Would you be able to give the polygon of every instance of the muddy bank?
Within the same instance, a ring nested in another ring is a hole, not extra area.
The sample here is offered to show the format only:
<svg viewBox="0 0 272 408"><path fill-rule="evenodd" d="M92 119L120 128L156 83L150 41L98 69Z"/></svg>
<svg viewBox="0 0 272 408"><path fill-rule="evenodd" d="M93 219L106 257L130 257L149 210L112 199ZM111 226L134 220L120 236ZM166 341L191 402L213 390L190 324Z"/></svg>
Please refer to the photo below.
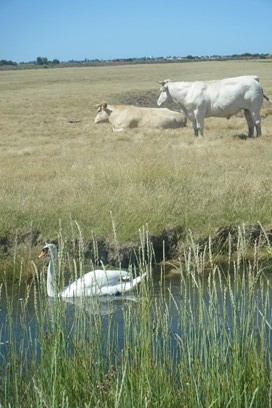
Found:
<svg viewBox="0 0 272 408"><path fill-rule="evenodd" d="M152 259L153 264L157 264L163 261L176 260L183 260L184 252L190 247L195 247L200 252L208 249L212 253L214 258L219 257L223 260L228 258L230 250L234 254L238 248L245 250L252 255L255 249L270 257L269 249L272 244L272 227L263 228L258 224L254 225L244 225L239 227L229 226L223 227L217 230L213 236L203 237L191 234L182 227L164 229L159 235L145 234L139 242L121 243L111 242L103 237L87 240L80 245L77 239L65 242L65 251L69 252L69 257L78 257L80 247L80 251L85 258L92 261L95 265L102 264L125 268L132 264L138 265L139 261ZM25 259L35 259L35 253L39 252L45 241L45 239L39 231L32 230L20 235L7 235L0 237L0 260L12 259L15 255L20 258ZM58 244L57 238L51 241Z"/></svg>

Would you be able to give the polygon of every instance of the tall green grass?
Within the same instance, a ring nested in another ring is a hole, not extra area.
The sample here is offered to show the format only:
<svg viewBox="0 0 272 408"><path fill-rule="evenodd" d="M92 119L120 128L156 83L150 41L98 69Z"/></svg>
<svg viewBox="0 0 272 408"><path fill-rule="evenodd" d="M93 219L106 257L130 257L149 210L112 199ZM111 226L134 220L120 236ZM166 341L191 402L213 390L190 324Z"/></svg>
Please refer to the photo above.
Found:
<svg viewBox="0 0 272 408"><path fill-rule="evenodd" d="M73 307L60 299L47 299L45 279L38 266L34 264L36 279L26 287L22 281L1 285L1 301L6 304L7 316L0 326L1 342L0 356L0 408L115 407L238 407L252 408L269 407L272 403L271 336L272 332L271 311L271 287L267 270L259 267L257 245L254 260L247 262L245 256L245 237L241 227L238 242L234 245L231 235L229 239L229 259L224 269L215 263L210 245L202 249L193 239L190 247L184 254L184 262L174 267L177 277L171 283L168 279L163 266L159 272L152 270L153 252L146 229L140 230L140 243L137 267L138 273L147 272L149 277L141 285L135 299L80 299ZM74 259L69 258L65 243L59 234L59 286L63 285L65 271L68 266L75 277L84 272L86 261L83 257L84 238L79 236ZM123 319L123 325L117 324L116 315ZM28 308L33 308L30 322ZM15 263L19 262L22 270L24 264L15 258ZM8 343L3 342L6 333ZM272 250L267 243L268 252Z"/></svg>

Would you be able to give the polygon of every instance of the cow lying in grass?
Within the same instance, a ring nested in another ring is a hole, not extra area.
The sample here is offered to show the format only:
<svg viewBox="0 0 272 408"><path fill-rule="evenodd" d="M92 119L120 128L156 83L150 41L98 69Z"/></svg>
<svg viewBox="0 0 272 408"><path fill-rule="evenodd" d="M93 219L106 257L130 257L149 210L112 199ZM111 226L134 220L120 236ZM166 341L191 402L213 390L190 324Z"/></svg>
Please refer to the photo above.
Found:
<svg viewBox="0 0 272 408"><path fill-rule="evenodd" d="M113 131L122 131L129 128L161 128L165 129L172 128L178 128L186 126L186 119L183 114L175 111L172 111L166 108L158 108L140 107L129 105L110 105L106 103L94 106L97 108L97 114L95 118L95 123L100 123L109 121L113 127Z"/></svg>

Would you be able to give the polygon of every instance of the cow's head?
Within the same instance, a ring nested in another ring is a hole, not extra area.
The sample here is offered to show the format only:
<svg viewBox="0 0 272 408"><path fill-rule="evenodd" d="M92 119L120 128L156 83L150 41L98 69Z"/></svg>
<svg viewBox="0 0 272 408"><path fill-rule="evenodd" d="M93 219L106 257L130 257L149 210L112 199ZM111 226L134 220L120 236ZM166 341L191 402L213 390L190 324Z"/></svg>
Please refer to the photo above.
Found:
<svg viewBox="0 0 272 408"><path fill-rule="evenodd" d="M160 106L165 102L167 101L168 97L168 83L171 81L168 79L163 81L158 81L158 84L159 82L161 86L160 91L160 95L157 102L157 105Z"/></svg>
<svg viewBox="0 0 272 408"><path fill-rule="evenodd" d="M109 117L111 112L107 109L107 103L103 103L101 104L95 105L95 107L97 110L97 114L94 121L96 123L100 123L107 122L109 121Z"/></svg>

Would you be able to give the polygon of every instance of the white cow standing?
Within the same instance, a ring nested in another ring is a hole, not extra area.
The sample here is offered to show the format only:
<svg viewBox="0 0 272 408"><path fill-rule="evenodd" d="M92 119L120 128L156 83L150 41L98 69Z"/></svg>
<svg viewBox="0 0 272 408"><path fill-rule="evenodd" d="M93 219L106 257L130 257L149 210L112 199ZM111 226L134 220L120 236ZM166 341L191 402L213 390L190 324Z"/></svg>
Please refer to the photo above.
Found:
<svg viewBox="0 0 272 408"><path fill-rule="evenodd" d="M185 114L188 119L192 121L195 135L204 135L204 118L209 117L224 117L229 118L243 109L248 126L248 137L253 137L255 127L257 136L261 136L261 120L260 111L263 101L263 92L257 76L241 76L237 77L204 82L200 81L190 82L173 82L169 80L165 80L161 82L160 95L157 104L159 106L167 100L173 100Z"/></svg>
<svg viewBox="0 0 272 408"><path fill-rule="evenodd" d="M140 127L141 128L177 128L186 126L186 119L183 114L175 111L172 111L166 108L159 108L139 107L131 105L110 105L106 103L103 103L95 106L97 109L97 114L95 118L95 123L100 123L109 121L112 125L115 132L130 128Z"/></svg>

